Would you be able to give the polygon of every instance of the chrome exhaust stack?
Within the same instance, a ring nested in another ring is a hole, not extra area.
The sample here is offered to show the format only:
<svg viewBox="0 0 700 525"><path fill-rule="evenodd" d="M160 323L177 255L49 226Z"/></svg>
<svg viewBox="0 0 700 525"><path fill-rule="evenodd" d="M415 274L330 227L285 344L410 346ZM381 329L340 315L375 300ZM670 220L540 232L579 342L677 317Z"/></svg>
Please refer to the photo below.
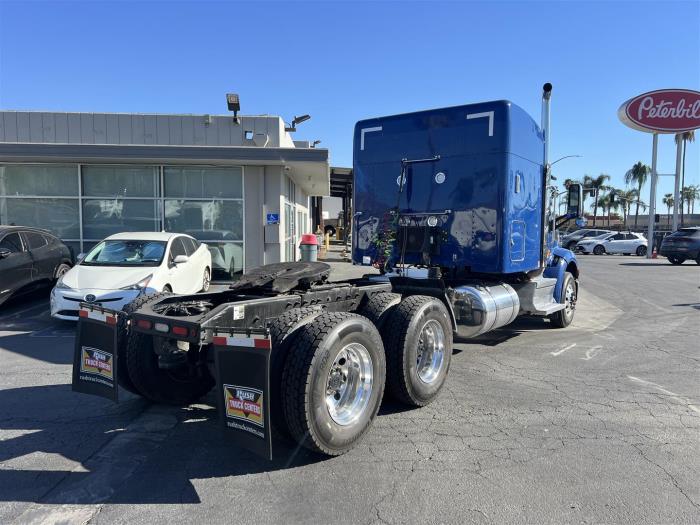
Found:
<svg viewBox="0 0 700 525"><path fill-rule="evenodd" d="M543 87L542 104L541 127L544 134L544 166L549 172L550 150L550 110L552 87L552 83L545 83Z"/></svg>

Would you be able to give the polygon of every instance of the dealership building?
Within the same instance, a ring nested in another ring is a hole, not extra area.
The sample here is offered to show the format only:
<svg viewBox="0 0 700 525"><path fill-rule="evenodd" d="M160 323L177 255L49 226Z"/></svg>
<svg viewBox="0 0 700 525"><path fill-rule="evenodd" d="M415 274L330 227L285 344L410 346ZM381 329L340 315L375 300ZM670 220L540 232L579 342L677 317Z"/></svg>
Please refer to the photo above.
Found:
<svg viewBox="0 0 700 525"><path fill-rule="evenodd" d="M329 152L306 142L293 140L282 119L275 116L237 116L74 113L0 111L0 223L33 226L51 230L78 253L84 252L106 236L123 231L169 231L186 233L209 245L212 256L214 281L233 280L246 269L275 262L296 260L299 236L315 228L310 217L310 197L330 195Z"/></svg>

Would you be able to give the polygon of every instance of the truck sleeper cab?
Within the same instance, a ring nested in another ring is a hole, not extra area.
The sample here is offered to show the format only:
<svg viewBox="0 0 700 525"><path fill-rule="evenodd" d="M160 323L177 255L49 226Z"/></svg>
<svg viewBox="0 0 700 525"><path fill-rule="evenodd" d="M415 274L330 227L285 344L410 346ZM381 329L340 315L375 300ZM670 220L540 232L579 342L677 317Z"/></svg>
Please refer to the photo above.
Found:
<svg viewBox="0 0 700 525"><path fill-rule="evenodd" d="M578 271L574 254L556 246L546 156L541 151L545 134L520 110L504 101L360 122L355 130L356 233L353 237L353 262L380 268L381 274L340 282L328 282L330 267L323 263L278 263L251 270L226 291L180 296L161 294L139 297L121 313L82 303L80 326L92 318L112 328L117 365L103 395L116 400L117 385L158 403L189 404L215 388L222 424L238 444L271 458L273 436L290 438L306 448L324 455L340 455L353 448L369 429L385 392L410 406L425 406L438 396L448 375L454 338L471 338L509 324L522 313L549 317L552 327L567 327L572 321L576 305ZM81 348L98 349L109 346L91 330L79 330L74 367L74 389L86 392L80 385ZM577 217L581 187L570 188L568 217Z"/></svg>

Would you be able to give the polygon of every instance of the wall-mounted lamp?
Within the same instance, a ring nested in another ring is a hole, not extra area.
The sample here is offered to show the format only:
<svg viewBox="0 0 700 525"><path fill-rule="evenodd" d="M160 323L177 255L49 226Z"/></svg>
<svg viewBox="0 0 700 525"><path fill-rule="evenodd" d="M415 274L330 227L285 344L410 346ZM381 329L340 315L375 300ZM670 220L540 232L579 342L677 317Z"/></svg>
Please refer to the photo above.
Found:
<svg viewBox="0 0 700 525"><path fill-rule="evenodd" d="M306 121L310 119L311 117L310 115L306 114L305 115L299 116L295 116L290 126L289 127L285 127L285 131L288 132L295 132L296 130L296 125Z"/></svg>
<svg viewBox="0 0 700 525"><path fill-rule="evenodd" d="M311 146L313 148L317 147L315 146L321 143L323 141L319 140L314 140Z"/></svg>
<svg viewBox="0 0 700 525"><path fill-rule="evenodd" d="M233 117L236 124L240 123L239 119L237 115L238 111L240 111L240 104L239 95L235 93L228 93L226 95L228 110L234 113Z"/></svg>

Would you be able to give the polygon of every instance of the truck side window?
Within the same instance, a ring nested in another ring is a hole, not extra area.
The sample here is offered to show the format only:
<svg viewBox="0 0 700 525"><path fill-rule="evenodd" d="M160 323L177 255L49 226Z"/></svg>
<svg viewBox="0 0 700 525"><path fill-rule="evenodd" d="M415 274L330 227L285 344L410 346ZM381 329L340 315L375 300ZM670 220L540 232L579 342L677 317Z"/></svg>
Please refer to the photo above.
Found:
<svg viewBox="0 0 700 525"><path fill-rule="evenodd" d="M18 253L23 251L22 243L18 233L9 233L0 242L0 249L5 249L11 251L9 252Z"/></svg>

